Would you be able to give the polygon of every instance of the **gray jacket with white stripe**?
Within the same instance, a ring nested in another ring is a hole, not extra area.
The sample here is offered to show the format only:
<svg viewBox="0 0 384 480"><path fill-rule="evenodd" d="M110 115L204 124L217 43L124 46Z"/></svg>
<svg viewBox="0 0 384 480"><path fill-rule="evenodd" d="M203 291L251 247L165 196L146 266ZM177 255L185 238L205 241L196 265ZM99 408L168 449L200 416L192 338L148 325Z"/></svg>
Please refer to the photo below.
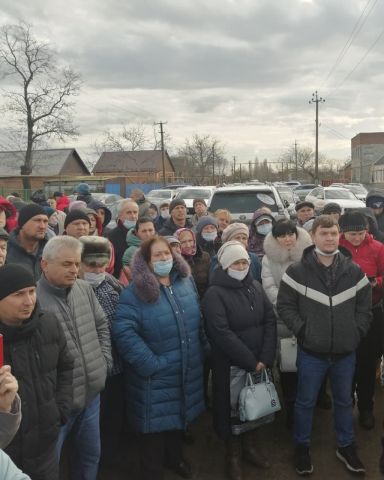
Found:
<svg viewBox="0 0 384 480"><path fill-rule="evenodd" d="M368 331L371 320L371 287L369 281L358 265L354 264L348 251L341 247L336 266L332 276L332 282L327 277L326 268L319 264L314 255L314 245L304 250L302 259L288 268L281 281L277 301L277 310L280 317L297 337L299 343L303 349L316 354L327 354L334 355L347 354L355 351L361 339Z"/></svg>

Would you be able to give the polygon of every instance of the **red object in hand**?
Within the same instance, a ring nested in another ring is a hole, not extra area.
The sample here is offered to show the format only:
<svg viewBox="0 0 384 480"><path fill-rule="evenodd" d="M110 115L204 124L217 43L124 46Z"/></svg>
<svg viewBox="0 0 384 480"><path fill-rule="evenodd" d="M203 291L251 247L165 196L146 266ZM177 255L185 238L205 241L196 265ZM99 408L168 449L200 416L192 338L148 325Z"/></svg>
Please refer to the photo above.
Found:
<svg viewBox="0 0 384 480"><path fill-rule="evenodd" d="M0 334L0 368L4 365L4 361L3 346L3 336L4 335Z"/></svg>

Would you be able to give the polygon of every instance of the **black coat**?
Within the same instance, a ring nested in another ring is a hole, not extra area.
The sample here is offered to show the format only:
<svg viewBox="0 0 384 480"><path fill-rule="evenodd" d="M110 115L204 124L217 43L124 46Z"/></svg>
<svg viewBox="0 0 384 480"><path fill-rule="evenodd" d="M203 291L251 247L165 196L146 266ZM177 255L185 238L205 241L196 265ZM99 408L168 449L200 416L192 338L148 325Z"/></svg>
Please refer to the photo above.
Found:
<svg viewBox="0 0 384 480"><path fill-rule="evenodd" d="M200 298L202 298L206 291L208 287L209 280L210 258L209 253L202 251L200 247L198 247L195 256L184 257L190 266L192 275L196 285Z"/></svg>
<svg viewBox="0 0 384 480"><path fill-rule="evenodd" d="M119 278L121 272L122 266L122 258L124 253L128 246L126 240L128 229L124 227L124 226L119 219L117 226L108 233L107 237L111 242L114 248L115 256L115 261L113 275L115 278Z"/></svg>
<svg viewBox="0 0 384 480"><path fill-rule="evenodd" d="M19 395L21 399L22 421L18 432L6 450L18 467L32 477L44 478L44 464L49 461L47 455L55 456L55 446L57 442L60 426L65 423L70 414L72 403L72 392L73 360L68 350L64 334L56 318L35 309L31 318L20 326L11 326L0 323L0 332L4 338L4 357L5 363L11 366L13 375L17 378L19 385Z"/></svg>
<svg viewBox="0 0 384 480"><path fill-rule="evenodd" d="M181 227L174 222L172 218L173 217L169 217L164 223L162 227L159 231L159 235L166 236L172 236L178 229L183 228L192 228L192 225L189 219L187 217L186 219L184 227Z"/></svg>
<svg viewBox="0 0 384 480"><path fill-rule="evenodd" d="M230 417L230 366L237 366L248 371L254 371L258 362L271 366L274 359L276 348L276 321L271 304L264 293L260 284L252 279L250 274L241 282L230 277L219 267L212 274L211 285L206 293L202 302L202 308L206 323L207 332L212 348L213 398L213 413L215 430L219 436L226 438L231 434Z"/></svg>

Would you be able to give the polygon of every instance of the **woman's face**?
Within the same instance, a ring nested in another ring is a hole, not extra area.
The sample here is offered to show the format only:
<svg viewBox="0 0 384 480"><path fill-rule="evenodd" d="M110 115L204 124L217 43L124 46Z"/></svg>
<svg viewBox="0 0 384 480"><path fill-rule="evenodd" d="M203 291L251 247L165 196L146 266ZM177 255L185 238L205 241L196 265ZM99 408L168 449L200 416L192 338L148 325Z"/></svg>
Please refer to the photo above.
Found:
<svg viewBox="0 0 384 480"><path fill-rule="evenodd" d="M296 244L297 240L296 234L294 233L287 233L287 234L277 237L276 239L278 243L282 248L289 249L293 248Z"/></svg>
<svg viewBox="0 0 384 480"><path fill-rule="evenodd" d="M151 264L160 261L172 260L172 255L169 246L163 242L162 242L157 241L152 244L151 249L151 256L150 260Z"/></svg>
<svg viewBox="0 0 384 480"><path fill-rule="evenodd" d="M206 227L205 225L201 231L202 235L204 233L212 233L217 231L217 230L216 226L212 225L206 225Z"/></svg>
<svg viewBox="0 0 384 480"><path fill-rule="evenodd" d="M229 225L229 219L227 215L225 214L221 214L217 216L218 226L219 231L223 232L222 231Z"/></svg>
<svg viewBox="0 0 384 480"><path fill-rule="evenodd" d="M249 266L249 262L248 261L244 259L241 259L231 264L229 268L233 270L242 271L246 270Z"/></svg>
<svg viewBox="0 0 384 480"><path fill-rule="evenodd" d="M89 233L91 234L95 232L97 226L96 221L96 219L94 215L93 214L89 214L88 217L90 220L90 226Z"/></svg>
<svg viewBox="0 0 384 480"><path fill-rule="evenodd" d="M191 232L185 231L180 234L179 238L182 252L188 255L189 254L193 254L193 252L195 248L195 244L193 236Z"/></svg>
<svg viewBox="0 0 384 480"><path fill-rule="evenodd" d="M239 233L230 238L232 239L230 240L235 240L243 244L243 245L247 250L248 246L248 235L247 235L244 233Z"/></svg>

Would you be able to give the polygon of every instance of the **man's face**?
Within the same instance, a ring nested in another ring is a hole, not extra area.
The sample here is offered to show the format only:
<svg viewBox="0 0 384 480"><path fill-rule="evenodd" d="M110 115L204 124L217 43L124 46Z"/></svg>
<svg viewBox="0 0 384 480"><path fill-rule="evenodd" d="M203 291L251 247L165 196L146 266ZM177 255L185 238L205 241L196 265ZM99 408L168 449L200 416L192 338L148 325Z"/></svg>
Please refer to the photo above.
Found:
<svg viewBox="0 0 384 480"><path fill-rule="evenodd" d="M138 217L139 209L137 205L133 203L129 204L127 204L121 211L118 218L123 222L126 220L137 221Z"/></svg>
<svg viewBox="0 0 384 480"><path fill-rule="evenodd" d="M300 223L304 223L310 219L314 216L314 209L310 207L306 206L297 211L297 218L302 222Z"/></svg>
<svg viewBox="0 0 384 480"><path fill-rule="evenodd" d="M346 240L352 244L353 246L357 247L362 243L366 236L367 232L367 230L364 230L360 231L356 231L344 232L344 236Z"/></svg>
<svg viewBox="0 0 384 480"><path fill-rule="evenodd" d="M7 325L13 326L22 324L26 320L30 318L35 307L36 301L36 286L31 286L17 291L0 300L0 321Z"/></svg>
<svg viewBox="0 0 384 480"><path fill-rule="evenodd" d="M67 248L62 248L57 253L54 259L49 261L44 259L41 261L42 269L47 280L51 284L59 288L67 288L72 286L75 282L77 278L79 270L81 258L80 251L75 252Z"/></svg>
<svg viewBox="0 0 384 480"><path fill-rule="evenodd" d="M6 256L7 254L7 241L3 239L0 239L0 266L4 265Z"/></svg>
<svg viewBox="0 0 384 480"><path fill-rule="evenodd" d="M319 248L322 252L327 253L331 253L335 251L338 247L339 243L339 230L337 225L333 225L332 227L328 228L318 227L314 233L312 233L312 239L315 246Z"/></svg>
<svg viewBox="0 0 384 480"><path fill-rule="evenodd" d="M154 226L152 222L147 222L145 223L141 223L138 228L136 234L139 239L143 241L149 240L151 238L155 235L155 230Z"/></svg>
<svg viewBox="0 0 384 480"><path fill-rule="evenodd" d="M81 237L81 236L85 236L89 235L90 228L90 224L86 220L80 219L76 220L75 220L69 224L67 226L65 230L67 234L68 235L77 238L77 239Z"/></svg>
<svg viewBox="0 0 384 480"><path fill-rule="evenodd" d="M0 228L4 228L6 224L6 215L4 210L0 208Z"/></svg>
<svg viewBox="0 0 384 480"><path fill-rule="evenodd" d="M384 209L384 207L380 207L382 208L372 208L372 210L375 216L380 216L382 213Z"/></svg>
<svg viewBox="0 0 384 480"><path fill-rule="evenodd" d="M22 227L20 231L27 239L38 241L44 239L48 228L48 219L47 215L40 214L33 217L25 223Z"/></svg>
<svg viewBox="0 0 384 480"><path fill-rule="evenodd" d="M201 202L196 202L194 207L195 213L198 215L196 216L201 216L205 214L207 212L207 208L205 204Z"/></svg>
<svg viewBox="0 0 384 480"><path fill-rule="evenodd" d="M179 222L186 219L186 213L187 215L186 207L182 205L178 205L172 209L171 215L172 219Z"/></svg>

